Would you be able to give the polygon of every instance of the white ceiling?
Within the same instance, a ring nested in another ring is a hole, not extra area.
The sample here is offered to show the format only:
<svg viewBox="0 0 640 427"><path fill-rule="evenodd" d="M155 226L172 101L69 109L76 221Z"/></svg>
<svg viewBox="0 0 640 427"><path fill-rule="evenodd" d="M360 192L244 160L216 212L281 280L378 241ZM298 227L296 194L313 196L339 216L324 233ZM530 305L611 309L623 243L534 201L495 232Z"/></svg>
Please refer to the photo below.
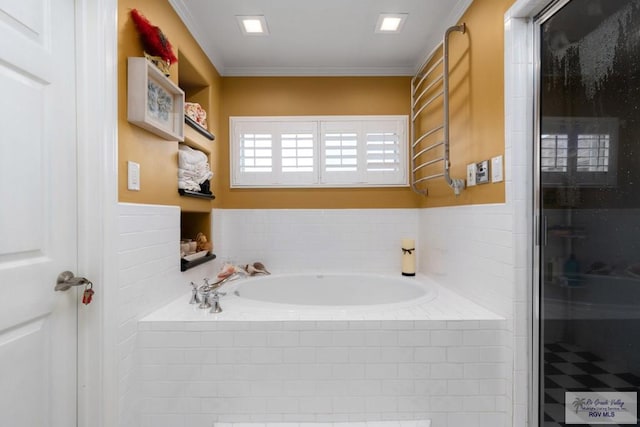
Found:
<svg viewBox="0 0 640 427"><path fill-rule="evenodd" d="M473 0L168 0L176 11L220 73L225 76L392 75L412 75L430 52L441 40L444 30L457 21ZM266 36L243 36L235 15L265 15L270 33ZM400 34L382 34L374 32L379 13L409 13L408 17Z"/></svg>

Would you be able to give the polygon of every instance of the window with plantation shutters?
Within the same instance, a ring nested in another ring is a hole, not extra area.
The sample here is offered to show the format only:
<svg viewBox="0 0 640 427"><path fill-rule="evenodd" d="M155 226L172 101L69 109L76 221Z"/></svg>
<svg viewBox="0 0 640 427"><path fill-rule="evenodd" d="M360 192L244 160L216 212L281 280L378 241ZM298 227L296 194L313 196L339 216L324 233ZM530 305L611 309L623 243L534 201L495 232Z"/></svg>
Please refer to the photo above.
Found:
<svg viewBox="0 0 640 427"><path fill-rule="evenodd" d="M231 187L285 187L408 186L407 161L407 116L296 116L292 117L234 117L230 118L231 140Z"/></svg>

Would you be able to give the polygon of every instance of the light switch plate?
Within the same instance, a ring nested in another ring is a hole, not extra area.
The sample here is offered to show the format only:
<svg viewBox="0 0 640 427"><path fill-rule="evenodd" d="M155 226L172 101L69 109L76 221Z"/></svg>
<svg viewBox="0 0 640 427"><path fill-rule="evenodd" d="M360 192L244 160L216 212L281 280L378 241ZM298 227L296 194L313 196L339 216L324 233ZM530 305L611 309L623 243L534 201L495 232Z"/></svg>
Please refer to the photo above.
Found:
<svg viewBox="0 0 640 427"><path fill-rule="evenodd" d="M504 178L503 175L503 156L502 155L491 158L491 171L492 183L502 182Z"/></svg>
<svg viewBox="0 0 640 427"><path fill-rule="evenodd" d="M128 169L128 190L136 191L140 191L140 166L137 162L127 161Z"/></svg>
<svg viewBox="0 0 640 427"><path fill-rule="evenodd" d="M477 170L475 162L467 165L467 177L466 175L467 184L466 182L467 187L475 186L476 184L476 176Z"/></svg>
<svg viewBox="0 0 640 427"><path fill-rule="evenodd" d="M480 162L476 164L477 169L476 178L476 184L484 184L489 182L489 162L490 161L486 160Z"/></svg>

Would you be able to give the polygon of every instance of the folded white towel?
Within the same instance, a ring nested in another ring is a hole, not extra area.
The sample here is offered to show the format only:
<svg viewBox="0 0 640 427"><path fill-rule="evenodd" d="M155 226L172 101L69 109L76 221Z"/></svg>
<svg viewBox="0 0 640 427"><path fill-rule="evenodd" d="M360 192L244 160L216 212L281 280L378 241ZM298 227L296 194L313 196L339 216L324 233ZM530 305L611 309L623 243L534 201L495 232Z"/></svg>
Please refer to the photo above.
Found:
<svg viewBox="0 0 640 427"><path fill-rule="evenodd" d="M200 184L204 183L206 180L210 180L213 176L213 174L209 168L207 163L203 165L199 165L193 170L178 168L178 178L192 180L197 183Z"/></svg>
<svg viewBox="0 0 640 427"><path fill-rule="evenodd" d="M200 173L194 170L188 170L180 168L178 170L178 178L181 179L190 179L195 180L199 178L200 174Z"/></svg>
<svg viewBox="0 0 640 427"><path fill-rule="evenodd" d="M179 145L179 166L185 168L186 165L197 165L201 163L207 163L208 161L206 154L198 150L193 149L183 144Z"/></svg>
<svg viewBox="0 0 640 427"><path fill-rule="evenodd" d="M201 191L201 188L199 184L193 180L189 179L179 179L178 182L178 188L181 189L193 191Z"/></svg>

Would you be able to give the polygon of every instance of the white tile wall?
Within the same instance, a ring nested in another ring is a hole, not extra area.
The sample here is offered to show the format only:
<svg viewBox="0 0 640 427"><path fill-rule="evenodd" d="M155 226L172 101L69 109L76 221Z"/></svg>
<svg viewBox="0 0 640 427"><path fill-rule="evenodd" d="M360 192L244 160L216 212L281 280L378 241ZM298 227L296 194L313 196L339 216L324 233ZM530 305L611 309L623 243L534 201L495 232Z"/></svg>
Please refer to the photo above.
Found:
<svg viewBox="0 0 640 427"><path fill-rule="evenodd" d="M526 427L529 423L529 413L537 409L531 407L530 393L532 357L532 340L533 274L532 265L533 253L532 220L533 214L533 123L534 69L531 18L550 2L543 0L518 0L505 15L505 121L508 125L505 130L506 143L513 151L512 165L514 182L518 183L512 191L514 224L513 239L516 257L513 272L514 293L513 297L514 311L513 341L514 371L512 391L513 405L513 427Z"/></svg>
<svg viewBox="0 0 640 427"><path fill-rule="evenodd" d="M418 209L342 209L332 210L310 209L258 209L248 210L226 209L213 209L213 234L217 253L222 260L231 260L238 263L245 263L260 260L273 272L346 271L363 271L388 272L401 271L401 238L413 238L417 240L418 220Z"/></svg>
<svg viewBox="0 0 640 427"><path fill-rule="evenodd" d="M121 426L139 427L135 371L137 324L139 319L188 291L188 283L192 280L200 280L206 276L212 277L217 270L213 263L205 264L182 274L179 270L180 211L178 207L170 206L130 204L123 203L119 205L118 232L118 290L117 315L118 327L117 340L119 361L117 374L120 386L119 418Z"/></svg>
<svg viewBox="0 0 640 427"><path fill-rule="evenodd" d="M505 344L509 339L504 319L483 321L401 322L402 330L389 326L378 329L350 328L360 322L311 321L303 322L269 322L267 327L256 322L199 322L198 331L191 330L192 322L141 321L139 330L142 426L151 426L165 415L176 425L210 426L214 422L333 422L420 419L434 419L434 426L459 427L458 418L465 415L475 426L508 427L508 412L503 403L506 399L510 365ZM199 424L187 424L187 419L198 414ZM398 321L380 321L381 325Z"/></svg>
<svg viewBox="0 0 640 427"><path fill-rule="evenodd" d="M420 211L419 240L418 251L421 271L435 279L442 285L503 316L511 319L514 290L512 272L515 261L512 237L514 224L510 205L473 206L424 209Z"/></svg>

